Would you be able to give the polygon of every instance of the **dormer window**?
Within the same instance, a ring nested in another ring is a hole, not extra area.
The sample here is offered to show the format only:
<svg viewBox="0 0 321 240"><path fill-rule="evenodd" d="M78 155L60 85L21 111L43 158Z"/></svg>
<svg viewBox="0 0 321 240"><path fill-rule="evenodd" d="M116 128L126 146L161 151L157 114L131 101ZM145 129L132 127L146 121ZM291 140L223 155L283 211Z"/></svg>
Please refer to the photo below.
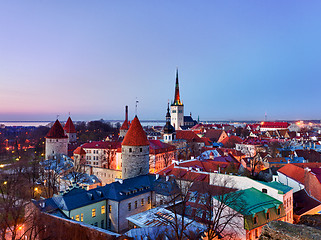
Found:
<svg viewBox="0 0 321 240"><path fill-rule="evenodd" d="M257 224L257 217L256 215L253 219L253 223L256 224Z"/></svg>
<svg viewBox="0 0 321 240"><path fill-rule="evenodd" d="M262 191L262 193L266 193L267 195L267 189L263 188Z"/></svg>

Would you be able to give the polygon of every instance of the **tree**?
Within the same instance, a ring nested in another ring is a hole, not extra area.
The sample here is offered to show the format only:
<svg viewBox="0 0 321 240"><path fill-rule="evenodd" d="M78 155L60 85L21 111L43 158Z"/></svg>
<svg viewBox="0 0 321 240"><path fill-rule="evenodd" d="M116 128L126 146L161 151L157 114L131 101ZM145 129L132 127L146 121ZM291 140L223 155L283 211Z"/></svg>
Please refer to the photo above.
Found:
<svg viewBox="0 0 321 240"><path fill-rule="evenodd" d="M29 165L24 162L19 162L14 164L0 174L0 235L1 239L22 239L25 235L27 230L26 226L26 222L31 220L31 215L26 214L25 208L30 202L31 197L34 195L34 190L32 182L28 182L28 173L33 170Z"/></svg>

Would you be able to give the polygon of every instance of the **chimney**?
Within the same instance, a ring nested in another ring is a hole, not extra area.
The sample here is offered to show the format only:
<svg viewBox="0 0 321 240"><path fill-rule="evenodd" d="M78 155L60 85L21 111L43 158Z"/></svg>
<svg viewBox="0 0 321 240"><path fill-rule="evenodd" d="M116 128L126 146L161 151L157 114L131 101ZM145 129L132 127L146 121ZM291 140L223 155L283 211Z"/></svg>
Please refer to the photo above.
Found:
<svg viewBox="0 0 321 240"><path fill-rule="evenodd" d="M128 107L126 104L125 109L125 121L128 121Z"/></svg>

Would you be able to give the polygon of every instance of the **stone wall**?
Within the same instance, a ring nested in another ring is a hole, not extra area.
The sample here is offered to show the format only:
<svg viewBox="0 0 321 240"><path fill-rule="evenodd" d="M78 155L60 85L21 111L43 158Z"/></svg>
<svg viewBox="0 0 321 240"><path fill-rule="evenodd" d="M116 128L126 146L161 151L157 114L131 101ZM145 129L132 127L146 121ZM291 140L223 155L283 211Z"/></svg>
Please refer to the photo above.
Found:
<svg viewBox="0 0 321 240"><path fill-rule="evenodd" d="M303 225L296 225L280 221L273 221L264 226L260 238L259 236L259 240L281 240L279 239L286 240L320 240L321 238L321 230L311 227Z"/></svg>
<svg viewBox="0 0 321 240"><path fill-rule="evenodd" d="M122 178L125 179L148 174L149 172L149 146L124 146L123 144L122 149Z"/></svg>

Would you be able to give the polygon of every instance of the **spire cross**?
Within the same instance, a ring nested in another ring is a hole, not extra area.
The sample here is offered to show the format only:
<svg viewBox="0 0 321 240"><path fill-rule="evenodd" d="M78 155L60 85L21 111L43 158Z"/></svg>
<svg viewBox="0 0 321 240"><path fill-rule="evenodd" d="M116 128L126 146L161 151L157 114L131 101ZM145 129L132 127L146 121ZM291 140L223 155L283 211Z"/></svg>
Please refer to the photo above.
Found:
<svg viewBox="0 0 321 240"><path fill-rule="evenodd" d="M57 114L57 121L59 117L59 114Z"/></svg>

